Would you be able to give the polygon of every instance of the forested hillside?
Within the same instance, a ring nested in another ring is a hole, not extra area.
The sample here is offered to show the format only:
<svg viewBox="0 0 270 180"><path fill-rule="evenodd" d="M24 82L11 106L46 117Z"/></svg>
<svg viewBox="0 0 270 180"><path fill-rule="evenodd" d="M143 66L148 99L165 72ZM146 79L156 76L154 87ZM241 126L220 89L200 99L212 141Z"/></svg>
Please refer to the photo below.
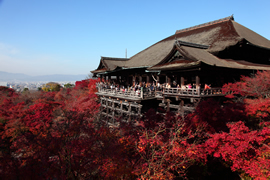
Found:
<svg viewBox="0 0 270 180"><path fill-rule="evenodd" d="M101 121L98 116L99 110L98 98L95 94L96 90L95 84L97 80L86 80L77 82L75 88L65 88L55 92L24 92L19 94L5 87L0 87L0 179L199 179L270 179L270 173L270 72L259 72L252 77L242 77L240 82L228 84L223 87L223 92L228 94L225 101L219 102L209 99L201 102L195 111L183 118L174 113L158 113L150 109L142 118L132 122L122 122L119 118L119 127L108 127L105 121Z"/></svg>

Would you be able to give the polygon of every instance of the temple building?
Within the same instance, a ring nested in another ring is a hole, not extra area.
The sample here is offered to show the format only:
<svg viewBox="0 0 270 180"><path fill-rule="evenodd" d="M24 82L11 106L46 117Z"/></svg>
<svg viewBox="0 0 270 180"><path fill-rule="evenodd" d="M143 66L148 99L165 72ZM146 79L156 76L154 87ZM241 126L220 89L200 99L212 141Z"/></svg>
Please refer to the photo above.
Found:
<svg viewBox="0 0 270 180"><path fill-rule="evenodd" d="M107 87L102 84L98 86L99 91L97 93L100 98L103 115L112 119L119 117L125 117L131 119L141 115L145 111L150 108L163 107L168 111L171 110L183 114L187 111L191 111L201 99L212 97L223 97L221 89L224 83L234 82L240 79L241 75L250 75L255 73L259 70L270 70L270 41L249 29L235 22L233 16L225 18L181 30L177 30L174 34L158 42L129 58L101 57L99 65L96 70L91 71L95 77L99 77L113 86ZM139 86L140 92L135 90L135 85Z"/></svg>

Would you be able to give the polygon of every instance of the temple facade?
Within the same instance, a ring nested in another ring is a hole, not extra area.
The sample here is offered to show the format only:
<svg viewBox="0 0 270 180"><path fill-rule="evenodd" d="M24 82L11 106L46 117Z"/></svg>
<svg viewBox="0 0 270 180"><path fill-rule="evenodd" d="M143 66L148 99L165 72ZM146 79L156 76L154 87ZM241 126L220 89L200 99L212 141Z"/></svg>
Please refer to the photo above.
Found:
<svg viewBox="0 0 270 180"><path fill-rule="evenodd" d="M95 77L99 77L104 81L98 85L98 94L101 104L101 112L103 116L113 120L119 117L126 119L132 119L137 118L150 108L156 108L161 107L168 111L174 111L183 115L193 110L197 103L202 99L211 97L214 98L220 98L224 96L222 93L221 88L225 83L234 82L240 79L241 75L250 75L255 73L259 70L270 70L270 41L249 29L235 22L233 16L225 18L181 30L177 30L174 34L158 42L129 58L123 58L101 57L99 65L96 70L91 71Z"/></svg>

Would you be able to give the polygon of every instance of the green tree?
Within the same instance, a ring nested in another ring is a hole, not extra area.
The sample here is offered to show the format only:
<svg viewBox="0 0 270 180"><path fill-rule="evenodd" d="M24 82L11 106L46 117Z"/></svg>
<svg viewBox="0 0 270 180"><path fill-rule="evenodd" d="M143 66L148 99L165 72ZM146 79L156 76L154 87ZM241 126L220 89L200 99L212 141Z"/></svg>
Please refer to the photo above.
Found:
<svg viewBox="0 0 270 180"><path fill-rule="evenodd" d="M46 84L42 87L42 90L47 92L52 91L59 91L61 87L60 84L54 82L50 82Z"/></svg>
<svg viewBox="0 0 270 180"><path fill-rule="evenodd" d="M66 88L73 88L74 86L74 84L72 84L68 83L63 86Z"/></svg>
<svg viewBox="0 0 270 180"><path fill-rule="evenodd" d="M28 92L29 92L29 89L28 88L24 88L23 91L23 93Z"/></svg>

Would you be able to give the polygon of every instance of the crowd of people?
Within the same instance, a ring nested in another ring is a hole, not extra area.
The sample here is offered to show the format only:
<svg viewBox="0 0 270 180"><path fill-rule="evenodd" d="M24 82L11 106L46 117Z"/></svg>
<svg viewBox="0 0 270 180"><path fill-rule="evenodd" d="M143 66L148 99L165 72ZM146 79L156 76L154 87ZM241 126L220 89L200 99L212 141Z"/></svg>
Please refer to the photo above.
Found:
<svg viewBox="0 0 270 180"><path fill-rule="evenodd" d="M146 82L139 83L135 83L135 81L132 85L126 86L119 84L120 83L111 82L105 81L107 82L99 82L97 85L98 88L105 89L109 89L119 91L125 92L128 91L133 91L137 92L144 91L144 92L149 91L162 91L164 87L164 86L159 83L144 83Z"/></svg>
<svg viewBox="0 0 270 180"><path fill-rule="evenodd" d="M98 88L105 89L110 89L112 90L125 92L130 91L140 92L141 91L145 92L150 91L163 91L164 88L180 88L184 90L185 89L195 89L199 90L200 89L200 85L196 85L195 83L192 84L190 83L186 85L181 85L177 84L174 80L172 84L168 83L165 83L161 84L157 82L149 83L141 82L139 83L135 82L131 85L127 86L122 85L119 83L106 81L104 82L99 82L97 85ZM204 90L209 89L211 89L211 85L205 84L204 89Z"/></svg>

